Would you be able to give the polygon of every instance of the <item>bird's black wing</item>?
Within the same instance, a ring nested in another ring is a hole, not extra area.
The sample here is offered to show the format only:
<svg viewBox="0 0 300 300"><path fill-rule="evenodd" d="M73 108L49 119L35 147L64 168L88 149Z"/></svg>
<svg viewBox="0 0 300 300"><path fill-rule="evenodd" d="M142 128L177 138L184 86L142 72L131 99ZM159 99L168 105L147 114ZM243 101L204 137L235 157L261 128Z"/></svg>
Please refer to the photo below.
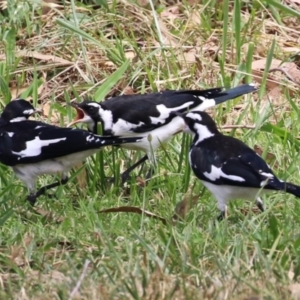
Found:
<svg viewBox="0 0 300 300"><path fill-rule="evenodd" d="M12 123L0 131L0 161L7 165L13 166L17 164L23 164L34 163L49 159L60 157L74 153L92 149L100 148L106 145L111 145L119 139L115 137L104 137L96 136L84 130L58 127L39 122L31 121L23 121L22 124L18 123Z"/></svg>
<svg viewBox="0 0 300 300"><path fill-rule="evenodd" d="M244 187L261 188L280 190L283 188L282 184L276 177L265 161L250 148L240 141L229 137L221 136L218 142L216 138L209 146L209 139L200 146L193 147L191 153L191 166L195 174L199 179L219 185L228 185Z"/></svg>
<svg viewBox="0 0 300 300"><path fill-rule="evenodd" d="M117 123L120 119L126 121L123 123L127 125L128 130L137 133L143 133L151 131L164 125L170 122L174 118L173 111L183 112L187 111L198 105L202 100L197 97L197 93L204 94L204 91L166 91L159 93L139 95L135 95L134 97L120 96L118 97L123 97L124 101L119 100L115 101L112 99L103 102L102 105L105 109L110 109L113 114L113 122ZM216 92L222 90L218 88L219 89L212 89Z"/></svg>
<svg viewBox="0 0 300 300"><path fill-rule="evenodd" d="M139 133L143 133L148 132L168 123L174 118L173 112L186 112L193 109L202 110L231 99L233 99L241 95L252 92L256 90L254 86L246 84L226 91L222 91L222 88L215 88L204 90L184 90L174 91L174 90L157 93L137 95L126 95L113 98L110 99L101 103L104 109L111 110L113 114L113 122L115 123L120 119L124 120L128 125L128 131Z"/></svg>

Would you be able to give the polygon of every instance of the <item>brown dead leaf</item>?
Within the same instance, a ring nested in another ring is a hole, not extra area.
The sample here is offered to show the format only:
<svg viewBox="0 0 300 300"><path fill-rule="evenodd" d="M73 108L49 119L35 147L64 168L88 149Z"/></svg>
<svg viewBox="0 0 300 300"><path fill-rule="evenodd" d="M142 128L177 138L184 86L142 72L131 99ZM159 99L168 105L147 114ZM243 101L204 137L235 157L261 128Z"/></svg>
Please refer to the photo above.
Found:
<svg viewBox="0 0 300 300"><path fill-rule="evenodd" d="M61 7L63 6L57 4L58 2L58 0L43 0L42 3L42 15L45 15L49 13L50 11L51 13L52 8L56 8Z"/></svg>
<svg viewBox="0 0 300 300"><path fill-rule="evenodd" d="M289 289L291 293L292 299L296 299L299 300L300 298L300 284L298 283L293 283L289 285Z"/></svg>
<svg viewBox="0 0 300 300"><path fill-rule="evenodd" d="M125 53L125 57L129 60L134 60L132 59L136 58L136 53L133 51L126 51Z"/></svg>
<svg viewBox="0 0 300 300"><path fill-rule="evenodd" d="M197 53L195 48L188 50L183 53L183 57L185 62L190 64L191 63L195 63L196 61L196 57ZM181 58L179 57L178 57L179 59Z"/></svg>
<svg viewBox="0 0 300 300"><path fill-rule="evenodd" d="M273 58L270 68L269 72L278 71L284 74L286 78L292 81L300 83L300 71L297 66L297 65L292 62L283 62L279 60ZM265 58L253 62L252 65L252 70L256 72L258 75L263 73L266 63L267 59ZM278 82L273 82L269 84L271 88L272 88L278 85ZM260 79L259 76L255 79L260 83L262 78L261 78Z"/></svg>
<svg viewBox="0 0 300 300"><path fill-rule="evenodd" d="M30 51L22 50L20 51L15 53L15 56L18 57L23 57L34 58L38 60L42 60L48 62L57 66L68 65L73 65L73 62L69 61L54 55L44 54L34 51ZM6 59L6 55L5 54L1 54L0 57L0 59L4 60Z"/></svg>
<svg viewBox="0 0 300 300"><path fill-rule="evenodd" d="M198 195L194 196L191 193L191 191L188 191L185 196L183 200L178 203L177 204L175 208L174 215L173 214L172 220L185 219L185 218L187 214L190 210L193 207L197 204L199 197Z"/></svg>
<svg viewBox="0 0 300 300"><path fill-rule="evenodd" d="M139 176L136 178L136 180L138 184L138 186L143 187L145 187L147 184L146 180L145 180Z"/></svg>
<svg viewBox="0 0 300 300"><path fill-rule="evenodd" d="M71 281L71 279L67 277L61 272L56 270L52 270L51 272L44 274L46 273L41 273L41 271L35 270L29 269L31 270L27 270L26 275L26 277L31 279L34 283L36 281L45 283L49 283L54 285L66 283L70 283Z"/></svg>
<svg viewBox="0 0 300 300"><path fill-rule="evenodd" d="M266 160L268 164L272 164L274 168L278 168L279 166L277 160L276 162L276 157L273 153L269 152L267 152L265 159ZM263 150L260 146L259 147L256 143L254 146L254 151L261 156L263 154ZM274 162L274 166L273 164Z"/></svg>
<svg viewBox="0 0 300 300"><path fill-rule="evenodd" d="M288 5L294 8L295 9L299 9L300 4L300 0L285 0L284 2Z"/></svg>
<svg viewBox="0 0 300 300"><path fill-rule="evenodd" d="M167 7L164 11L162 11L160 15L162 19L163 18L166 18L172 21L173 21L177 18L179 17L180 9L179 11L179 6L176 5L176 6Z"/></svg>
<svg viewBox="0 0 300 300"><path fill-rule="evenodd" d="M41 208L35 207L34 209L36 213L44 217L45 218L49 221L53 221L58 224L63 222L65 218L61 216L60 217L56 217L54 213L50 211L45 210Z"/></svg>
<svg viewBox="0 0 300 300"><path fill-rule="evenodd" d="M11 246L10 249L10 257L11 261L15 263L16 265L21 266L25 265L24 248L21 246Z"/></svg>
<svg viewBox="0 0 300 300"><path fill-rule="evenodd" d="M282 90L280 86L277 86L275 87L268 92L268 97L270 97L272 99L280 99L281 93L282 95ZM273 100L273 104L275 104L274 102Z"/></svg>
<svg viewBox="0 0 300 300"><path fill-rule="evenodd" d="M201 25L201 20L199 11L192 11L192 13L190 15L188 20L193 24L191 25L197 25L197 26Z"/></svg>
<svg viewBox="0 0 300 300"><path fill-rule="evenodd" d="M123 94L126 95L134 95L135 93L133 88L129 86L126 86L123 90Z"/></svg>
<svg viewBox="0 0 300 300"><path fill-rule="evenodd" d="M99 213L104 213L119 212L123 212L141 214L141 215L143 214L148 217L160 220L165 225L167 224L167 220L166 219L155 214L149 211L142 209L138 207L128 206L120 206L122 207L117 207L106 209L99 211Z"/></svg>
<svg viewBox="0 0 300 300"><path fill-rule="evenodd" d="M251 212L255 214L259 214L262 212L258 209L260 208L254 207L252 207L251 210L242 208L241 210L240 208L240 212L244 215L245 215L245 216L249 214L249 212Z"/></svg>
<svg viewBox="0 0 300 300"><path fill-rule="evenodd" d="M25 91L29 88L29 85L24 85L26 86L19 87L15 87L10 89L11 94L12 98L12 99L16 99L17 98Z"/></svg>
<svg viewBox="0 0 300 300"><path fill-rule="evenodd" d="M52 102L50 101L46 101L42 108L43 112L43 116L49 119L50 119L51 123L58 123L60 119L60 117L59 113L55 110L51 108Z"/></svg>
<svg viewBox="0 0 300 300"><path fill-rule="evenodd" d="M25 91L29 88L30 84L27 84L21 87L16 86L16 84L11 84L10 89L11 95L13 100L17 98ZM41 72L41 77L40 75L39 79L43 79L43 84L40 85L37 90L37 95L40 96L43 92L44 89L46 85L46 76L47 76L45 72ZM31 100L32 98L33 97L29 97L25 100Z"/></svg>
<svg viewBox="0 0 300 300"><path fill-rule="evenodd" d="M292 52L295 52L296 53L300 52L300 48L296 47L284 47L281 49L285 52L290 52L288 53Z"/></svg>
<svg viewBox="0 0 300 300"><path fill-rule="evenodd" d="M161 19L158 20L159 24L163 39L162 43L163 41L164 46L169 46L174 48L178 47L178 41L176 37L171 33L163 19L159 18ZM160 43L158 41L154 41L154 45L158 47L161 47ZM159 52L157 55L161 55Z"/></svg>
<svg viewBox="0 0 300 300"><path fill-rule="evenodd" d="M283 85L281 83L283 80L288 83L283 86L288 89L291 95L293 95L297 86L300 82L300 70L296 64L292 62L283 62L273 58L270 68L266 83L266 87L268 91L268 96L275 100L281 98L279 97L282 93L282 89ZM266 58L264 58L253 62L252 67L252 73L255 79L259 83L261 83L263 74L266 64Z"/></svg>

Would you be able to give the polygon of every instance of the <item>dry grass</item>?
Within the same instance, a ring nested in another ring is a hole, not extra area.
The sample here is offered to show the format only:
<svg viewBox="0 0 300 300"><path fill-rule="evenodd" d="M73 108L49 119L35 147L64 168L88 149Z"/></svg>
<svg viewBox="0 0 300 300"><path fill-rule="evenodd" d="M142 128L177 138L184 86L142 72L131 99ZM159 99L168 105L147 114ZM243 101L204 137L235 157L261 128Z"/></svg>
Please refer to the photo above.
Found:
<svg viewBox="0 0 300 300"><path fill-rule="evenodd" d="M276 128L288 128L293 136L298 137L300 65L299 19L264 2L241 2L240 22L236 21L235 6L238 1L228 2L228 30L223 22L226 12L221 1L207 1L166 6L157 3L157 22L148 2L141 5L125 0L107 4L110 9L94 8L78 3L56 4L52 10L42 10L41 3L26 2L20 9L20 1L8 1L10 9L1 17L7 23L1 30L0 67L2 103L21 95L44 108L44 121L65 124L72 116L71 110L64 105L74 98L96 97L98 101L121 94L142 93L168 89L195 89L216 86L233 86L253 79L267 88L251 99L236 100L212 112L220 125L237 127L231 130L256 148L283 175L299 181L299 169L292 163L298 160L299 146L294 139L286 140ZM275 196L267 203L274 213L255 215L250 208L244 211L231 207L233 217L223 224L214 224L215 207L212 197L193 184L196 180L190 178L187 168L174 167L165 157L156 181L143 189L130 186L130 196L114 187L101 191L96 184L83 181L78 189L76 184L59 192L60 201L43 203L38 215L24 207L15 210L11 217L2 222L0 298L29 299L242 299L298 299L300 294L298 279L299 271L299 205L291 201L292 197ZM171 225L142 216L121 213L102 215L98 213L103 207L124 206L124 201L129 199L131 205L146 208L170 220L175 210L184 220ZM16 185L2 194L6 202L2 204L4 212L18 203L14 198L23 196ZM175 139L169 154L176 166L182 145L180 139ZM184 197L189 186L193 195L201 195L201 203L197 205L195 196L191 202ZM99 177L94 171L97 161L87 165L87 178ZM5 180L8 171L4 168L1 177L1 188L5 190L10 179ZM126 59L131 62L123 74L112 77L123 66ZM287 0L285 6L299 8L299 1ZM265 124L275 124L274 133ZM88 258L91 263L83 267ZM270 56L274 61L268 66Z"/></svg>

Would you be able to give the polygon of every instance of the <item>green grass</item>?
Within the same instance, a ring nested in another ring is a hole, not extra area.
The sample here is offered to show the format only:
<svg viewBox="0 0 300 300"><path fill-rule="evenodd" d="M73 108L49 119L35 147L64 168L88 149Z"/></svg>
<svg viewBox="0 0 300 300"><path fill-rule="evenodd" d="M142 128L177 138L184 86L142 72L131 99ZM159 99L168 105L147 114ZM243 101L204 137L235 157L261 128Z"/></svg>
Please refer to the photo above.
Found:
<svg viewBox="0 0 300 300"><path fill-rule="evenodd" d="M140 158L142 154L112 149L106 149L86 162L84 167L73 171L70 183L54 191L56 198L40 197L35 212L25 201L26 191L22 183L16 179L9 168L0 165L0 280L0 298L13 299L141 299L291 299L297 289L300 272L300 204L297 198L287 194L275 193L263 197L267 210L259 214L252 210L255 205L241 200L230 203L226 220L219 223L215 221L218 214L215 199L191 173L186 156L191 139L186 136L178 136L158 152L158 166L153 180L145 187L140 187L134 177L125 189L107 183L104 176L118 175L130 164ZM266 92L268 72L272 58L288 61L293 56L283 50L283 41L295 41L291 18L299 18L299 13L275 1L204 1L191 7L184 1L174 19L163 18L164 5L155 4L140 8L134 1L117 2L93 1L105 5L99 9L74 1L44 16L38 1L23 2L8 0L8 9L0 17L1 56L0 65L0 101L3 106L16 96L32 99L37 107L51 106L40 119L49 123L65 125L73 118L74 111L65 103L88 96L101 101L104 97L132 91L142 93L168 89L191 89L218 86L228 87L252 81L252 62L265 57L267 66L262 76L262 88L259 93L231 101L211 111L219 125L254 125L255 129L233 129L225 132L244 140L250 147L259 146L263 154L280 178L299 184L299 93L291 82L282 81L286 87L296 91L292 96L283 88L273 99ZM152 212L170 221L165 225L159 220L132 213L99 213L104 209L119 206L136 206ZM184 219L175 223L171 221L176 205L191 194L199 197L197 204L190 209ZM39 179L38 185L50 184L55 178L47 176Z"/></svg>

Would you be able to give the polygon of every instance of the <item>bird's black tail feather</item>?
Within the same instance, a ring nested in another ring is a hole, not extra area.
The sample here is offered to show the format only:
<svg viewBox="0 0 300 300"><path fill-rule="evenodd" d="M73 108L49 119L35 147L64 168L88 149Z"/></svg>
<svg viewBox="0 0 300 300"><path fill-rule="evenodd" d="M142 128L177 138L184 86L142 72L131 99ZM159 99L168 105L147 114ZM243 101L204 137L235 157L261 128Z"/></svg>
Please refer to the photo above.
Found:
<svg viewBox="0 0 300 300"><path fill-rule="evenodd" d="M212 97L216 102L216 104L219 104L228 100L236 98L245 94L247 94L255 91L258 89L252 84L245 84L240 86L221 92L216 95L212 95Z"/></svg>
<svg viewBox="0 0 300 300"><path fill-rule="evenodd" d="M194 96L203 97L207 99L213 99L215 102L214 106L215 105L225 102L225 101L233 99L242 95L257 91L257 89L254 84L243 84L243 85L230 89L223 91L222 87L208 89L202 90L181 90L174 92L177 94L190 94Z"/></svg>
<svg viewBox="0 0 300 300"><path fill-rule="evenodd" d="M133 143L138 142L143 138L141 137L128 137L110 136L98 136L99 138L100 139L95 141L101 145L101 146L116 145L128 143Z"/></svg>
<svg viewBox="0 0 300 300"><path fill-rule="evenodd" d="M283 184L285 185L285 191L289 193L294 195L295 196L300 198L300 186L298 186L292 183L287 182Z"/></svg>

